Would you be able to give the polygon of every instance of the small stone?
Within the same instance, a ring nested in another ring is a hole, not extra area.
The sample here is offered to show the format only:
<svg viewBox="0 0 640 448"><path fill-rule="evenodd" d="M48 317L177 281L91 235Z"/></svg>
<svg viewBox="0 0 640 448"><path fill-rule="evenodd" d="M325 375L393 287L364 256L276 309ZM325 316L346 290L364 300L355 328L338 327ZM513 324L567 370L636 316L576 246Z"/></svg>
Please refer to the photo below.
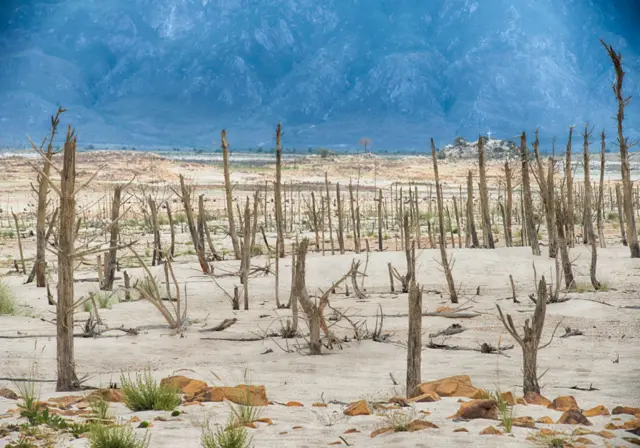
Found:
<svg viewBox="0 0 640 448"><path fill-rule="evenodd" d="M360 431L358 429L354 428L349 428L343 433L345 434L360 433Z"/></svg>
<svg viewBox="0 0 640 448"><path fill-rule="evenodd" d="M615 424L610 422L605 425L605 429L610 430L615 430L622 429L622 426L619 426Z"/></svg>
<svg viewBox="0 0 640 448"><path fill-rule="evenodd" d="M595 407L585 411L583 411L583 415L586 417L604 416L611 415L609 411L606 407L602 405L599 405Z"/></svg>
<svg viewBox="0 0 640 448"><path fill-rule="evenodd" d="M407 429L410 433L411 432L419 431L425 429L438 429L440 428L436 425L430 422L424 420L418 419L417 419L412 421L407 425Z"/></svg>
<svg viewBox="0 0 640 448"><path fill-rule="evenodd" d="M606 439L612 439L616 437L616 435L615 434L611 432L606 430L603 430L595 434Z"/></svg>
<svg viewBox="0 0 640 448"><path fill-rule="evenodd" d="M193 398L193 401L206 402L223 402L225 399L237 404L249 406L267 406L269 402L268 403L265 386L241 385L233 387L209 387L204 390Z"/></svg>
<svg viewBox="0 0 640 448"><path fill-rule="evenodd" d="M18 400L18 398L19 398L17 394L11 390L7 388L0 388L0 397L3 398L10 400Z"/></svg>
<svg viewBox="0 0 640 448"><path fill-rule="evenodd" d="M460 376L455 376L421 384L418 386L422 393L423 394L434 393L438 395L438 397L457 397L477 399L487 395L485 392L477 388L472 385L470 377L466 375L462 375Z"/></svg>
<svg viewBox="0 0 640 448"><path fill-rule="evenodd" d="M594 445L595 443L589 439L585 437L578 437L575 441L584 445Z"/></svg>
<svg viewBox="0 0 640 448"><path fill-rule="evenodd" d="M284 435L289 434L285 431L280 432L277 434L281 435Z"/></svg>
<svg viewBox="0 0 640 448"><path fill-rule="evenodd" d="M303 426L295 426L291 428L294 430L303 429Z"/></svg>
<svg viewBox="0 0 640 448"><path fill-rule="evenodd" d="M495 400L473 400L469 402L462 404L456 414L449 418L476 419L497 419L499 413L497 403Z"/></svg>
<svg viewBox="0 0 640 448"><path fill-rule="evenodd" d="M453 432L464 432L468 433L469 432L468 429L467 429L463 427L459 428L455 428Z"/></svg>
<svg viewBox="0 0 640 448"><path fill-rule="evenodd" d="M635 416L635 414L640 413L640 408L636 408L625 406L618 406L613 409L611 413L615 415L625 414Z"/></svg>
<svg viewBox="0 0 640 448"><path fill-rule="evenodd" d="M390 427L386 427L384 428L380 428L373 431L370 436L372 438L374 438L380 435L391 432L394 432L394 428Z"/></svg>
<svg viewBox="0 0 640 448"><path fill-rule="evenodd" d="M264 423L269 425L273 425L273 421L269 418L263 417L264 418L260 418L256 420L255 421L255 422Z"/></svg>
<svg viewBox="0 0 640 448"><path fill-rule="evenodd" d="M594 433L592 431L585 428L579 427L572 432L572 435L576 436L589 435Z"/></svg>
<svg viewBox="0 0 640 448"><path fill-rule="evenodd" d="M578 410L566 410L557 422L557 424L582 425L588 426L592 426L591 422Z"/></svg>
<svg viewBox="0 0 640 448"><path fill-rule="evenodd" d="M548 407L555 410L560 411L579 410L578 404L573 396L564 396L554 399L553 401Z"/></svg>
<svg viewBox="0 0 640 448"><path fill-rule="evenodd" d="M407 401L414 403L420 403L433 402L440 401L440 397L437 393L433 392L429 392L427 393L426 393L410 399Z"/></svg>
<svg viewBox="0 0 640 448"><path fill-rule="evenodd" d="M314 403L313 402L312 407L321 407L325 408L329 406L325 403L321 403L317 402L318 403Z"/></svg>
<svg viewBox="0 0 640 448"><path fill-rule="evenodd" d="M553 420L549 417L547 416L543 416L545 417L538 418L536 421L536 423L545 424L554 424Z"/></svg>
<svg viewBox="0 0 640 448"><path fill-rule="evenodd" d="M552 402L546 398L539 394L535 392L529 392L525 394L524 399L528 404L540 405L543 406L548 407Z"/></svg>
<svg viewBox="0 0 640 448"><path fill-rule="evenodd" d="M371 410L369 404L364 400L359 400L348 405L346 409L344 410L344 414L350 416L367 415L371 415Z"/></svg>
<svg viewBox="0 0 640 448"><path fill-rule="evenodd" d="M406 407L409 406L408 402L414 399L407 400L406 398L402 397L393 397L388 400L389 405L390 404L394 404L398 405L402 407Z"/></svg>
<svg viewBox="0 0 640 448"><path fill-rule="evenodd" d="M512 425L517 427L534 428L535 426L535 422L533 418L528 416L525 416L521 417L516 417L512 419Z"/></svg>
<svg viewBox="0 0 640 448"><path fill-rule="evenodd" d="M522 405L526 406L527 405L527 401L522 397L517 397L516 399L516 403Z"/></svg>
<svg viewBox="0 0 640 448"><path fill-rule="evenodd" d="M482 430L480 434L483 435L503 435L504 433L493 426L489 426Z"/></svg>
<svg viewBox="0 0 640 448"><path fill-rule="evenodd" d="M335 442L331 442L327 445L340 445L343 443L340 441L333 441Z"/></svg>
<svg viewBox="0 0 640 448"><path fill-rule="evenodd" d="M303 404L299 402L295 401L290 401L285 404L286 407L303 407Z"/></svg>
<svg viewBox="0 0 640 448"><path fill-rule="evenodd" d="M622 428L626 430L633 430L640 429L640 419L632 419L634 420L630 420L623 423Z"/></svg>
<svg viewBox="0 0 640 448"><path fill-rule="evenodd" d="M516 403L514 396L512 393L513 392L507 391L509 392L502 392L501 395L501 399L506 403L509 405L515 405Z"/></svg>

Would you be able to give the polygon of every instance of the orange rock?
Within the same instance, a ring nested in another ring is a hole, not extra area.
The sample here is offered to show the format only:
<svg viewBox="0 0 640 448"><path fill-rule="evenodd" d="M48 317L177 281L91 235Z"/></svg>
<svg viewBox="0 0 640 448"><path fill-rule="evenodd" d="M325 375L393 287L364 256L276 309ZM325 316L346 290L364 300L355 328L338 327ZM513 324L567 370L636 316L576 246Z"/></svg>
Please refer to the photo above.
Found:
<svg viewBox="0 0 640 448"><path fill-rule="evenodd" d="M492 400L475 400L462 404L456 414L449 418L478 419L497 419L498 415L498 410L497 401L490 399Z"/></svg>
<svg viewBox="0 0 640 448"><path fill-rule="evenodd" d="M522 405L527 405L527 401L522 397L517 397L516 399L516 403Z"/></svg>
<svg viewBox="0 0 640 448"><path fill-rule="evenodd" d="M438 429L440 428L436 425L430 422L424 420L418 419L412 421L407 425L407 429L409 432L413 432L422 430L427 429Z"/></svg>
<svg viewBox="0 0 640 448"><path fill-rule="evenodd" d="M587 426L592 426L591 422L578 410L566 410L561 416L557 422L557 424L582 425Z"/></svg>
<svg viewBox="0 0 640 448"><path fill-rule="evenodd" d="M128 423L137 423L141 422L140 418L136 416L132 416L128 421Z"/></svg>
<svg viewBox="0 0 640 448"><path fill-rule="evenodd" d="M554 423L553 420L549 417L547 415L536 420L536 423L547 424L552 424Z"/></svg>
<svg viewBox="0 0 640 448"><path fill-rule="evenodd" d="M608 423L605 425L605 429L609 430L613 430L622 429L622 426L619 426L613 423Z"/></svg>
<svg viewBox="0 0 640 448"><path fill-rule="evenodd" d="M594 433L590 430L585 428L579 427L572 432L572 435L576 436L589 435Z"/></svg>
<svg viewBox="0 0 640 448"><path fill-rule="evenodd" d="M624 422L622 427L626 430L633 430L640 429L640 419L635 419Z"/></svg>
<svg viewBox="0 0 640 448"><path fill-rule="evenodd" d="M476 399L486 395L485 392L473 386L471 382L470 377L466 375L454 376L426 383L423 383L418 386L423 394L435 393L440 397L457 397L472 398Z"/></svg>
<svg viewBox="0 0 640 448"><path fill-rule="evenodd" d="M254 425L256 424L252 422L248 422L243 425L243 426L249 428L253 429L257 429L257 425Z"/></svg>
<svg viewBox="0 0 640 448"><path fill-rule="evenodd" d="M437 313L441 313L454 312L455 310L449 307L445 306L441 306L437 308L435 312Z"/></svg>
<svg viewBox="0 0 640 448"><path fill-rule="evenodd" d="M578 404L573 396L563 396L555 399L554 398L553 402L547 407L555 410L560 411L579 410Z"/></svg>
<svg viewBox="0 0 640 448"><path fill-rule="evenodd" d="M299 402L294 401L290 401L286 403L285 406L290 407L303 407L303 404Z"/></svg>
<svg viewBox="0 0 640 448"><path fill-rule="evenodd" d="M606 407L602 405L599 405L595 407L585 411L583 411L583 415L586 417L605 416L610 415L609 411Z"/></svg>
<svg viewBox="0 0 640 448"><path fill-rule="evenodd" d="M534 428L535 428L535 422L533 418L528 416L525 416L521 417L516 417L512 419L512 425L517 427Z"/></svg>
<svg viewBox="0 0 640 448"><path fill-rule="evenodd" d="M606 439L612 439L616 437L616 435L615 434L611 432L606 430L603 430L595 434Z"/></svg>
<svg viewBox="0 0 640 448"><path fill-rule="evenodd" d="M625 414L634 416L639 413L640 413L640 408L635 408L624 406L617 406L612 410L612 414L614 415Z"/></svg>
<svg viewBox="0 0 640 448"><path fill-rule="evenodd" d="M551 401L539 394L535 392L529 392L525 394L524 399L528 404L532 404L539 405L547 407L552 403Z"/></svg>
<svg viewBox="0 0 640 448"><path fill-rule="evenodd" d="M483 431L479 434L484 435L503 435L504 433L493 426L489 426L482 430Z"/></svg>
<svg viewBox="0 0 640 448"><path fill-rule="evenodd" d="M360 433L360 431L355 428L349 428L343 433L345 434Z"/></svg>
<svg viewBox="0 0 640 448"><path fill-rule="evenodd" d="M371 415L371 410L369 404L364 400L359 400L361 401L354 402L348 405L343 414L350 416L367 415Z"/></svg>
<svg viewBox="0 0 640 448"><path fill-rule="evenodd" d="M207 402L223 402L225 399L237 404L251 406L267 406L269 402L267 401L266 390L264 386L240 385L233 387L209 387L193 398L192 401Z"/></svg>
<svg viewBox="0 0 640 448"><path fill-rule="evenodd" d="M390 427L386 427L384 428L380 428L373 431L370 436L372 438L374 438L380 435L391 432L394 432L394 428Z"/></svg>
<svg viewBox="0 0 640 448"><path fill-rule="evenodd" d="M452 432L464 432L468 433L469 432L466 428L462 427L461 428L457 428Z"/></svg>
<svg viewBox="0 0 640 448"><path fill-rule="evenodd" d="M11 400L16 400L19 398L17 394L11 390L7 388L0 388L0 397L3 398Z"/></svg>
<svg viewBox="0 0 640 448"><path fill-rule="evenodd" d="M254 421L260 423L265 423L269 425L273 425L273 421L269 418L260 418Z"/></svg>
<svg viewBox="0 0 640 448"><path fill-rule="evenodd" d="M412 398L407 401L414 403L435 402L440 400L440 396L437 393L433 392L428 392Z"/></svg>
<svg viewBox="0 0 640 448"><path fill-rule="evenodd" d="M325 407L325 408L329 406L325 403L321 403L317 402L319 403L314 403L313 402L312 407Z"/></svg>
<svg viewBox="0 0 640 448"><path fill-rule="evenodd" d="M544 436L553 436L559 434L558 432L547 428L542 428L538 433L539 435Z"/></svg>
<svg viewBox="0 0 640 448"><path fill-rule="evenodd" d="M575 438L575 442L580 443L584 445L594 445L595 443L589 439L585 437L580 437L576 439Z"/></svg>
<svg viewBox="0 0 640 448"><path fill-rule="evenodd" d="M100 399L104 400L108 402L119 402L119 403L124 401L124 395L120 389L97 389L84 398L90 402L95 400Z"/></svg>
<svg viewBox="0 0 640 448"><path fill-rule="evenodd" d="M194 396L199 394L208 388L208 384L202 381L193 379L183 376L172 376L161 380L160 384L175 388L181 391L188 396Z"/></svg>
<svg viewBox="0 0 640 448"><path fill-rule="evenodd" d="M506 403L510 405L515 405L516 403L515 399L512 393L513 392L507 391L509 392L502 392L501 395L502 400Z"/></svg>

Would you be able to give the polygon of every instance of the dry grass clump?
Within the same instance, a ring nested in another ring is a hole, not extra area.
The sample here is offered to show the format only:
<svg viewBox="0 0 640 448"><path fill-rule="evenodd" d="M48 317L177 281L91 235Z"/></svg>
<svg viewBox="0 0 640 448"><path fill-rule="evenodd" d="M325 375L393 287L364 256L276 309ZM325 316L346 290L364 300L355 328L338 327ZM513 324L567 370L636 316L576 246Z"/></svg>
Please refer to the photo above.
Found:
<svg viewBox="0 0 640 448"><path fill-rule="evenodd" d="M181 398L178 389L167 385L159 384L152 377L150 371L146 370L143 374L136 374L136 378L132 380L129 376L121 375L122 390L124 395L124 404L134 412L148 410L156 410L171 411L181 403Z"/></svg>
<svg viewBox="0 0 640 448"><path fill-rule="evenodd" d="M148 448L150 441L150 435L147 433L142 439L137 437L132 427L127 425L106 426L101 424L94 424L88 434L89 448Z"/></svg>
<svg viewBox="0 0 640 448"><path fill-rule="evenodd" d="M4 281L0 280L0 315L15 315L18 313L18 309L13 292L10 288Z"/></svg>

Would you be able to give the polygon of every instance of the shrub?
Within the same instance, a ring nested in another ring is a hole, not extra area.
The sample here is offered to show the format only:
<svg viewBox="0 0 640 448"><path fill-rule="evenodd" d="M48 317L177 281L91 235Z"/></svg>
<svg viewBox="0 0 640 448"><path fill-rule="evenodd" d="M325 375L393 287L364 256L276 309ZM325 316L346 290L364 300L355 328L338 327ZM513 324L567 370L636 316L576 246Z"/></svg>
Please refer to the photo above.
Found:
<svg viewBox="0 0 640 448"><path fill-rule="evenodd" d="M16 315L18 311L13 292L7 284L0 280L0 315Z"/></svg>
<svg viewBox="0 0 640 448"><path fill-rule="evenodd" d="M334 152L326 148L321 148L317 150L317 152L320 156L323 159L328 157L334 155Z"/></svg>
<svg viewBox="0 0 640 448"><path fill-rule="evenodd" d="M224 428L218 425L214 431L208 424L204 429L201 438L201 443L204 448L248 448L251 441L248 436L246 428L242 426L232 426L230 425Z"/></svg>
<svg viewBox="0 0 640 448"><path fill-rule="evenodd" d="M129 376L121 375L122 390L124 395L124 404L133 411L156 410L171 411L181 403L180 393L178 389L167 385L158 384L151 375L150 371L146 370L143 374L136 374L136 378L133 381Z"/></svg>
<svg viewBox="0 0 640 448"><path fill-rule="evenodd" d="M145 448L149 447L150 437L148 433L141 439L136 436L134 431L129 425L106 426L99 424L92 425L88 435L89 445L90 448Z"/></svg>

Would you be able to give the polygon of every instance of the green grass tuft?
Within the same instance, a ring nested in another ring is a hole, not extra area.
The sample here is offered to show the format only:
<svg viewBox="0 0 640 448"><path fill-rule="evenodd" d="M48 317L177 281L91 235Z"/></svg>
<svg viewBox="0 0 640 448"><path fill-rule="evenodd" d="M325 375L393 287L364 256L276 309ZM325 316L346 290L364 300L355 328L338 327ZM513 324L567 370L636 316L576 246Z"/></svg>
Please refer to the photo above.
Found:
<svg viewBox="0 0 640 448"><path fill-rule="evenodd" d="M144 374L136 374L136 378L133 381L129 376L121 375L121 382L125 405L134 412L148 410L156 410L171 411L181 403L181 398L178 389L165 385L161 385L156 382L151 375L150 371L146 370Z"/></svg>
<svg viewBox="0 0 640 448"><path fill-rule="evenodd" d="M0 280L0 315L14 315L14 316L18 314L18 309L13 292L10 288L4 281Z"/></svg>
<svg viewBox="0 0 640 448"><path fill-rule="evenodd" d="M107 426L99 424L93 424L88 434L89 448L148 448L151 436L147 434L141 439L137 437L133 429L129 425Z"/></svg>

